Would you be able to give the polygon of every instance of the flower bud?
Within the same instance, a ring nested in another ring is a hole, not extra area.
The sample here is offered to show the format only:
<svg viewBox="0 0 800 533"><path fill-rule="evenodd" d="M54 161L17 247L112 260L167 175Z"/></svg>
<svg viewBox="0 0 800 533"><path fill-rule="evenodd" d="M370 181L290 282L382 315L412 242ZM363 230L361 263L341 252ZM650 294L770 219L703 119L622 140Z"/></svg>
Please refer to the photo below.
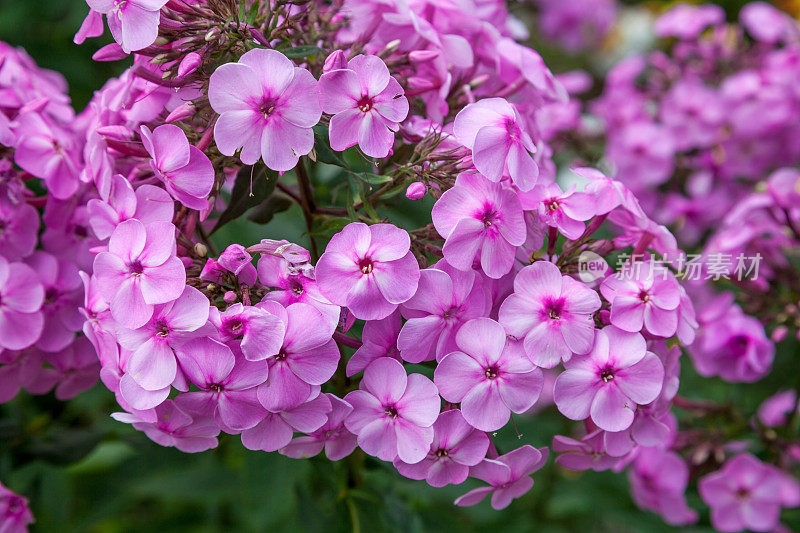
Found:
<svg viewBox="0 0 800 533"><path fill-rule="evenodd" d="M416 64L424 63L436 59L441 53L437 50L414 50L416 51L411 51L408 55L410 62Z"/></svg>
<svg viewBox="0 0 800 533"><path fill-rule="evenodd" d="M207 256L208 250L205 244L201 243L196 243L194 246L194 251L197 256L202 258Z"/></svg>
<svg viewBox="0 0 800 533"><path fill-rule="evenodd" d="M170 123L186 119L191 117L195 114L196 110L192 102L186 102L173 110L165 119L165 123Z"/></svg>
<svg viewBox="0 0 800 533"><path fill-rule="evenodd" d="M347 59L345 53L341 50L334 50L326 59L324 63L323 70L324 73L334 70L340 69L344 69L348 68L348 64Z"/></svg>
<svg viewBox="0 0 800 533"><path fill-rule="evenodd" d="M98 61L114 61L126 58L128 55L118 43L111 43L97 50L92 57L93 60Z"/></svg>
<svg viewBox="0 0 800 533"><path fill-rule="evenodd" d="M421 182L414 182L409 185L407 189L405 194L407 198L413 200L417 200L421 199L426 195L427 189L425 185Z"/></svg>
<svg viewBox="0 0 800 533"><path fill-rule="evenodd" d="M202 62L202 57L198 53L192 52L184 57L181 61L178 67L177 73L180 78L184 77L192 73L199 67Z"/></svg>
<svg viewBox="0 0 800 533"><path fill-rule="evenodd" d="M230 304L236 301L237 297L236 293L232 291L227 291L223 296L223 301Z"/></svg>

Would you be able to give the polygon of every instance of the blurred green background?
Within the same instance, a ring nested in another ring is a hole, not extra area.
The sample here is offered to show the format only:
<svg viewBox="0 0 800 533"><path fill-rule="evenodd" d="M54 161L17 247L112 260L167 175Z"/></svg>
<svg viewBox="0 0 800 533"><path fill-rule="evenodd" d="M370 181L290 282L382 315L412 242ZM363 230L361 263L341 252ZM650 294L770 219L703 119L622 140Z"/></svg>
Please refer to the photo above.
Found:
<svg viewBox="0 0 800 533"><path fill-rule="evenodd" d="M461 486L438 489L402 478L391 466L358 454L336 464L319 458L304 461L244 450L236 437L223 438L218 450L191 455L158 446L128 426L111 420L108 415L118 409L112 394L100 385L69 402L61 404L50 395L35 397L24 393L0 408L0 481L29 498L37 521L32 531L55 532L200 531L340 531L457 532L486 531L541 532L572 531L645 532L672 531L656 515L638 510L630 499L625 475L609 473L573 473L554 467L552 460L535 477L535 489L502 512L493 511L486 502L465 510L452 505L453 498L481 484L471 480ZM84 0L0 0L0 40L25 48L38 64L65 74L76 110L82 109L96 89L127 66L127 62L99 63L90 60L94 50L110 41L109 34L76 47L71 40L87 10ZM772 377L754 386L736 387L696 377L685 360L682 390L692 397L709 397L724 401L736 400L751 409L780 386L773 377L794 371L785 350ZM497 433L497 443L502 452L523 444L547 446L553 434L570 434L576 427L549 408L537 415L515 417L520 438L509 427ZM294 208L277 216L267 227L233 223L215 235L220 247L235 236L239 242L254 242L267 236L306 242L295 222L301 218ZM542 49L555 72L576 66L583 58L565 58L546 48ZM407 203L391 215L401 221L425 216L423 204L409 211ZM800 511L784 512L784 519L800 529ZM709 531L707 511L701 511L701 525L686 531ZM356 489L347 484L355 469L362 473ZM699 498L692 492L689 504L701 510ZM727 5L734 14L741 1Z"/></svg>

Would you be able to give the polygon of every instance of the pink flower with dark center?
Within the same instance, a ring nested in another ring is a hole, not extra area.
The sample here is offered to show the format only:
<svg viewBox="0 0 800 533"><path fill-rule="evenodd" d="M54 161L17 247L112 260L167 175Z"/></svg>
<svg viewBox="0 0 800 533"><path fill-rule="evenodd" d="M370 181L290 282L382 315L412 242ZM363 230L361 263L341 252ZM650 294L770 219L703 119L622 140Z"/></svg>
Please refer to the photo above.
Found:
<svg viewBox="0 0 800 533"><path fill-rule="evenodd" d="M409 106L402 87L390 74L386 65L379 57L371 55L359 55L349 60L346 67L327 71L319 80L320 98L324 112L333 114L330 123L330 146L337 151L342 151L356 144L370 157L386 157L391 149L395 133L408 114Z"/></svg>
<svg viewBox="0 0 800 533"><path fill-rule="evenodd" d="M444 257L448 263L461 270L471 270L475 261L479 259L482 270L490 277L497 279L509 272L513 265L516 248L526 241L526 228L522 207L517 196L512 190L491 182L480 175L472 173L463 173L458 176L455 186L444 193L434 206L431 215L436 231L445 238Z"/></svg>
<svg viewBox="0 0 800 533"><path fill-rule="evenodd" d="M35 271L25 264L9 262L0 254L0 347L9 350L18 350L32 346L39 338L44 328L44 317L40 310L44 301L44 289Z"/></svg>
<svg viewBox="0 0 800 533"><path fill-rule="evenodd" d="M14 161L23 169L33 175L44 180L50 193L58 199L66 199L75 194L79 186L79 156L74 145L73 137L58 126L47 121L36 112L28 112L18 118L18 125L15 131L19 141L14 152Z"/></svg>
<svg viewBox="0 0 800 533"><path fill-rule="evenodd" d="M427 454L434 436L433 425L439 415L440 401L436 386L427 378L420 374L407 375L401 363L391 358L380 358L366 368L359 390L348 393L344 399L353 406L353 411L345 420L346 428L358 436L358 445L367 453L388 462L397 458L411 465L423 460Z"/></svg>
<svg viewBox="0 0 800 533"><path fill-rule="evenodd" d="M276 451L290 444L294 431L309 433L316 431L328 420L327 414L332 410L331 401L327 395L321 394L297 406L274 412L265 412L265 417L257 425L242 432L242 443L248 450Z"/></svg>
<svg viewBox="0 0 800 533"><path fill-rule="evenodd" d="M317 455L324 449L328 460L337 461L351 454L357 446L357 437L345 427L344 422L353 409L349 403L331 394L322 395L327 397L331 403L332 408L327 416L327 420L322 426L306 435L293 438L290 443L281 449L279 453L295 458L307 458Z"/></svg>
<svg viewBox="0 0 800 533"><path fill-rule="evenodd" d="M800 503L800 485L797 480L773 466L766 464L749 454L740 454L726 462L720 470L702 477L698 483L698 490L705 503L711 507L711 522L715 529L725 532L734 532L748 530L759 532L773 531L778 526L782 507L797 507Z"/></svg>
<svg viewBox="0 0 800 533"><path fill-rule="evenodd" d="M455 338L456 333L461 326L469 320L487 315L491 308L489 298L479 274L474 271L459 271L443 260L432 267L421 271L420 283L416 294L401 306L402 313L407 320L403 327L397 340L398 347L404 360L414 363L441 358L457 349Z"/></svg>
<svg viewBox="0 0 800 533"><path fill-rule="evenodd" d="M160 10L169 0L86 0L89 7L93 10L106 15L109 28L115 40L127 54L150 46L157 38L160 19Z"/></svg>
<svg viewBox="0 0 800 533"><path fill-rule="evenodd" d="M514 279L514 293L503 301L499 313L499 319L509 334L524 340L524 350L535 365L546 368L553 368L561 362L570 360L573 354L580 355L588 353L594 342L595 331L593 315L601 306L600 298L596 292L569 276L563 276L555 264L542 260L521 270Z"/></svg>
<svg viewBox="0 0 800 533"><path fill-rule="evenodd" d="M174 351L195 336L194 332L206 324L209 313L209 302L203 293L192 287L186 285L183 292L175 301L154 306L154 311L149 321L137 330L121 328L117 331L118 341L123 348L133 351L128 364L128 372L135 381L146 390L155 391L167 387L175 380L178 369Z"/></svg>
<svg viewBox="0 0 800 533"><path fill-rule="evenodd" d="M212 190L215 173L212 163L204 153L196 147L190 145L183 130L171 124L164 124L151 131L145 126L141 126L141 137L145 148L152 158L151 167L156 176L163 182L167 190L174 198L187 207L198 210L206 209L208 205L206 198Z"/></svg>
<svg viewBox="0 0 800 533"><path fill-rule="evenodd" d="M181 394L182 402L189 402L199 410L205 410L222 429L235 431L247 429L256 425L267 415L257 398L256 388L268 379L268 365L264 361L256 362L247 361L241 354L235 354L228 346L208 337L202 337L191 340L180 347L176 352L182 370L187 378L202 390L198 392L188 392Z"/></svg>
<svg viewBox="0 0 800 533"><path fill-rule="evenodd" d="M441 413L433 425L434 437L427 455L423 460L414 464L408 464L397 458L393 461L395 466L401 474L408 478L420 480L425 479L432 487L440 487L450 484L461 484L468 476L470 467L477 465L485 458L490 442L485 432L477 430L466 422L458 409L452 409Z"/></svg>
<svg viewBox="0 0 800 533"><path fill-rule="evenodd" d="M320 292L334 304L349 308L355 317L364 320L374 320L384 318L393 312L398 305L410 299L416 292L420 275L418 263L410 249L410 238L407 232L390 224L376 224L371 226L361 223L351 223L332 238L316 266L316 277Z"/></svg>
<svg viewBox="0 0 800 533"><path fill-rule="evenodd" d="M530 191L520 195L522 205L525 210L535 210L540 220L549 226L558 229L560 233L569 239L576 240L586 231L584 221L588 220L595 215L594 199L591 195L580 192L575 192L572 188L564 193L557 184L553 183L535 187Z"/></svg>
<svg viewBox="0 0 800 533"><path fill-rule="evenodd" d="M645 339L638 333L629 333L612 326L608 326L596 333L594 346L589 354L584 357L574 357L565 363L566 370L556 378L554 386L554 400L560 412L572 420L583 420L590 417L597 426L607 431L616 432L627 429L632 424L637 406L648 404L657 398L662 388L665 368L656 354L647 351Z"/></svg>
<svg viewBox="0 0 800 533"><path fill-rule="evenodd" d="M531 363L517 344L506 342L506 334L501 325L489 318L478 318L469 321L458 330L455 340L459 350L446 355L435 369L434 380L443 398L450 403L461 403L461 410L468 423L482 431L494 431L504 426L508 421L512 412L519 413L527 411L537 400L541 392L543 384L543 372Z"/></svg>
<svg viewBox="0 0 800 533"><path fill-rule="evenodd" d="M146 227L139 220L131 219L119 224L109 239L108 252L102 252L95 257L93 270L98 284L99 291L108 302L114 319L125 327L137 328L147 323L153 313L153 306L179 298L185 286L186 274L182 261L175 255L175 227L170 223L152 223Z"/></svg>
<svg viewBox="0 0 800 533"><path fill-rule="evenodd" d="M522 118L512 104L501 98L487 98L468 105L458 113L455 119L453 131L457 140L472 150L472 158L476 169L487 178L495 182L500 181L503 176L510 176L514 184L521 190L526 191L531 189L537 181L539 169L531 154L538 149L524 127Z"/></svg>
<svg viewBox="0 0 800 533"><path fill-rule="evenodd" d="M97 383L100 366L96 353L89 341L84 337L79 337L69 346L57 353L45 355L46 360L55 370L57 377L57 383L55 391L55 396L58 400L65 401L92 387Z"/></svg>
<svg viewBox="0 0 800 533"><path fill-rule="evenodd" d="M155 222L171 222L175 211L174 201L164 189L151 185L140 185L135 191L129 181L121 175L117 174L112 177L108 198L104 201L100 199L90 199L87 204L90 225L96 236L100 239L108 239L118 224L132 218L136 218L145 225Z"/></svg>
<svg viewBox="0 0 800 533"><path fill-rule="evenodd" d="M15 204L5 199L0 199L0 248L4 257L9 261L17 261L31 254L37 243L37 236L40 224L38 215L35 209L26 202Z"/></svg>
<svg viewBox="0 0 800 533"><path fill-rule="evenodd" d="M489 486L476 488L456 499L455 504L459 506L471 506L481 502L487 495L491 494L491 507L497 510L505 509L513 500L525 495L533 486L534 482L530 475L540 469L546 463L549 452L547 448L536 449L529 445L525 445L494 459L485 459L480 463L470 469L470 476L489 483Z"/></svg>
<svg viewBox="0 0 800 533"><path fill-rule="evenodd" d="M28 500L8 489L0 483L0 530L3 533L27 533L29 524L34 523L34 518L28 505Z"/></svg>
<svg viewBox="0 0 800 533"><path fill-rule="evenodd" d="M623 330L630 332L638 332L644 328L651 334L663 337L671 337L677 331L681 299L680 287L673 274L663 267L655 266L653 262L634 262L618 273L606 278L600 288L600 292L611 304L611 323Z"/></svg>
<svg viewBox="0 0 800 533"><path fill-rule="evenodd" d="M698 520L698 513L688 507L685 494L689 480L689 469L685 461L676 453L654 447L640 447L637 452L633 463L627 474L631 485L631 493L636 504L641 508L657 512L668 524L676 526L691 524Z"/></svg>
<svg viewBox="0 0 800 533"><path fill-rule="evenodd" d="M228 307L225 311L221 312L215 307L211 307L209 317L210 321L217 327L222 342L228 342L241 337L240 348L246 359L253 361L262 360L279 352L283 341L286 329L285 321L263 308L236 303Z"/></svg>
<svg viewBox="0 0 800 533"><path fill-rule="evenodd" d="M208 94L211 107L220 115L214 129L214 136L218 149L225 155L231 156L240 148L242 162L251 166L261 157L268 168L279 171L288 171L297 164L299 157L312 151L314 143L313 126L319 121L321 114L316 80L307 70L296 67L286 56L275 50L257 49L249 51L240 57L238 63L223 64L211 75Z"/></svg>

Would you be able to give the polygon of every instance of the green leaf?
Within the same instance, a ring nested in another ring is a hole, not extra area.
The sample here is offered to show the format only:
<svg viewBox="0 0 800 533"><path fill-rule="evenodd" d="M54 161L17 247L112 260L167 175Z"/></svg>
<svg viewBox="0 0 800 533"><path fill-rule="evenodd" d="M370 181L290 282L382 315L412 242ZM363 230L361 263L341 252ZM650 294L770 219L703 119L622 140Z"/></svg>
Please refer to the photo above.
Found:
<svg viewBox="0 0 800 533"><path fill-rule="evenodd" d="M211 233L213 233L226 224L242 215L251 208L260 204L273 192L278 178L277 173L268 169L261 164L258 170L254 170L253 166L242 167L238 172L227 208L221 215Z"/></svg>
<svg viewBox="0 0 800 533"><path fill-rule="evenodd" d="M378 175L371 173L364 173L362 174L358 174L358 177L367 183L374 185L380 185L392 181L392 176Z"/></svg>
<svg viewBox="0 0 800 533"><path fill-rule="evenodd" d="M282 53L289 58L302 58L314 55L321 52L325 51L324 49L314 46L299 46L295 47L281 49L277 49Z"/></svg>
<svg viewBox="0 0 800 533"><path fill-rule="evenodd" d="M314 148L316 155L316 161L337 166L344 168L348 168L348 166L344 160L334 151L330 147L328 132L328 128L323 125L319 124L314 127L315 144Z"/></svg>
<svg viewBox="0 0 800 533"><path fill-rule="evenodd" d="M276 213L282 212L287 210L294 204L291 199L284 195L275 193L271 195L248 215L247 219L255 223L264 225L269 223L273 218Z"/></svg>
<svg viewBox="0 0 800 533"><path fill-rule="evenodd" d="M332 218L323 223L319 228L314 231L314 236L326 236L331 235L340 231L352 221L350 219L342 217L335 218Z"/></svg>

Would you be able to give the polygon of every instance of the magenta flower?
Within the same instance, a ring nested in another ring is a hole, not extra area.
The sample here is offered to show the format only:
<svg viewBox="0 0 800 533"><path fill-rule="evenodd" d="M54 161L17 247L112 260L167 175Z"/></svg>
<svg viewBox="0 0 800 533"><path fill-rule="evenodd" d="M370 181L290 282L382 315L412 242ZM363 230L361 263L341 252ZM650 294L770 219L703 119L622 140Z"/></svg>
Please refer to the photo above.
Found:
<svg viewBox="0 0 800 533"><path fill-rule="evenodd" d="M561 362L569 361L573 354L580 355L588 353L594 342L595 331L593 315L602 305L597 293L572 277L563 275L555 264L543 260L521 269L514 280L514 293L503 301L499 313L499 319L508 333L524 341L525 352L535 365L546 368L553 368Z"/></svg>
<svg viewBox="0 0 800 533"><path fill-rule="evenodd" d="M107 239L120 223L132 218L136 218L146 226L153 222L171 222L175 211L174 201L164 189L151 185L140 185L135 191L129 181L120 174L112 176L109 194L106 201L99 199L90 199L87 204L90 225L96 236L100 239Z"/></svg>
<svg viewBox="0 0 800 533"><path fill-rule="evenodd" d="M639 332L643 327L651 334L663 337L670 337L677 332L681 296L680 287L673 274L663 267L655 266L653 262L636 262L626 266L622 271L606 278L600 288L601 293L611 304L611 323L623 330L630 332Z"/></svg>
<svg viewBox="0 0 800 533"><path fill-rule="evenodd" d="M702 500L711 507L711 522L716 530L726 532L734 532L746 530L761 532L773 531L778 526L782 507L797 507L800 503L800 486L796 480L772 466L761 462L755 457L749 454L740 454L726 462L720 470L702 477L697 484Z"/></svg>
<svg viewBox="0 0 800 533"><path fill-rule="evenodd" d="M361 223L351 223L331 239L316 266L316 278L321 293L334 304L349 308L355 317L364 320L374 320L384 318L393 312L398 305L410 299L416 292L420 275L418 263L410 249L410 238L407 232L390 224L376 224L371 226Z"/></svg>
<svg viewBox="0 0 800 533"><path fill-rule="evenodd" d="M475 466L485 458L490 442L488 436L467 423L459 410L453 409L441 413L433 425L434 437L427 455L423 460L414 464L408 464L397 458L393 461L395 466L401 474L408 478L420 480L425 479L432 487L440 487L450 484L459 484L466 480L471 467Z"/></svg>
<svg viewBox="0 0 800 533"><path fill-rule="evenodd" d="M225 311L221 312L215 307L211 307L209 317L211 322L217 327L222 342L228 342L241 337L240 348L245 358L252 361L262 360L277 354L280 350L286 330L286 322L280 317L275 315L260 307L245 306L239 302L228 307Z"/></svg>
<svg viewBox="0 0 800 533"><path fill-rule="evenodd" d="M796 391L791 389L778 392L765 400L758 408L757 415L760 422L766 427L777 427L785 425L789 419L790 414L798 409L798 399Z"/></svg>
<svg viewBox="0 0 800 533"><path fill-rule="evenodd" d="M538 166L530 154L538 150L524 127L523 120L513 105L502 98L486 98L475 103L469 104L456 115L453 130L455 137L462 145L471 149L473 162L477 170L488 179L497 182L504 176L510 176L513 182L520 190L527 191L535 185L539 172Z"/></svg>
<svg viewBox="0 0 800 533"><path fill-rule="evenodd" d="M434 206L432 212L432 219L438 233L445 238L444 257L448 263L461 270L471 270L477 257L483 270L488 276L496 279L508 273L513 265L516 248L526 241L526 228L522 207L515 193L499 184L492 183L478 174L463 173L458 176L455 186L444 193Z"/></svg>
<svg viewBox="0 0 800 533"><path fill-rule="evenodd" d="M358 436L358 445L367 453L386 461L393 461L396 457L406 463L413 464L423 460L426 456L434 437L433 425L439 415L440 401L436 386L427 378L420 374L407 375L401 363L391 358L382 358L373 362L366 369L359 389L348 393L343 399L352 405L354 411L344 420L347 429Z"/></svg>
<svg viewBox="0 0 800 533"><path fill-rule="evenodd" d="M268 365L264 362L251 362L239 354L235 355L228 346L208 337L200 337L185 343L176 352L182 370L187 378L202 390L198 392L187 392L180 395L182 402L190 403L199 410L205 410L221 428L228 430L242 430L255 426L267 415L257 398L256 388L268 379Z"/></svg>
<svg viewBox="0 0 800 533"><path fill-rule="evenodd" d="M400 311L396 311L384 319L367 321L364 326L362 336L362 346L358 348L347 362L346 373L348 377L352 376L368 367L375 360L384 357L390 357L401 361L400 353L397 344L402 325Z"/></svg>
<svg viewBox="0 0 800 533"><path fill-rule="evenodd" d="M461 403L462 413L469 424L483 431L494 431L504 426L508 421L512 412L519 413L527 411L537 400L541 392L543 384L543 373L529 361L517 344L506 343L506 334L501 325L489 318L477 318L466 323L459 330L455 339L459 350L446 355L435 369L434 380L443 398L450 403Z"/></svg>
<svg viewBox="0 0 800 533"><path fill-rule="evenodd" d="M520 195L522 205L525 210L534 210L538 215L540 220L549 226L557 229L563 235L569 239L576 240L586 231L584 221L588 220L595 215L594 199L591 195L580 192L575 192L572 188L563 193L557 184L551 183L535 187L530 191Z"/></svg>
<svg viewBox="0 0 800 533"><path fill-rule="evenodd" d="M664 367L657 355L647 350L644 338L638 333L629 333L612 326L607 326L596 333L594 347L586 357L574 357L565 363L566 370L557 377L554 386L554 400L560 412L572 420L583 420L590 417L599 428L612 432L622 431L630 427L634 419L634 413L638 405L645 405L656 399L661 391L664 375Z"/></svg>
<svg viewBox="0 0 800 533"><path fill-rule="evenodd" d="M455 500L455 504L459 506L471 506L481 502L487 495L491 494L491 506L496 510L504 509L514 500L528 492L533 487L534 482L530 475L540 469L546 462L549 452L547 448L536 449L529 445L525 445L494 459L486 459L470 469L470 476L488 482L489 486L473 489Z"/></svg>
<svg viewBox="0 0 800 533"><path fill-rule="evenodd" d="M32 346L39 338L44 328L44 317L40 310L44 301L44 289L35 271L25 264L19 263L10 263L0 254L0 348L11 350L18 350Z"/></svg>
<svg viewBox="0 0 800 533"><path fill-rule="evenodd" d="M102 252L95 257L93 269L101 294L109 303L112 314L119 323L128 328L138 328L148 322L153 314L153 305L171 301L179 297L185 286L186 274L183 264L175 254L175 227L170 223L153 223L146 227L139 220L131 219L119 224L110 238L108 252Z"/></svg>
<svg viewBox="0 0 800 533"><path fill-rule="evenodd" d="M166 4L168 0L86 0L89 7L93 10L106 15L109 29L115 40L123 49L127 53L145 48L153 44L158 35L158 28L160 20L160 9Z"/></svg>
<svg viewBox="0 0 800 533"><path fill-rule="evenodd" d="M215 448L218 444L217 437L220 430L211 418L195 413L189 413L176 401L168 400L153 409L128 413L118 412L111 415L117 421L132 424L135 429L142 431L152 440L161 446L174 447L185 453L195 453Z"/></svg>
<svg viewBox="0 0 800 533"><path fill-rule="evenodd" d="M229 63L221 66L211 75L208 94L211 106L220 116L215 125L214 136L218 149L225 155L232 156L240 147L242 163L252 165L261 157L268 168L279 171L288 171L297 164L299 157L312 151L314 140L312 127L319 121L321 114L316 80L307 70L296 67L286 56L275 50L254 49L241 56L238 63Z"/></svg>
<svg viewBox="0 0 800 533"><path fill-rule="evenodd" d="M168 192L177 200L187 207L199 210L207 209L208 203L206 198L212 190L215 173L212 163L204 153L196 147L190 145L183 130L172 124L164 124L151 131L145 126L141 126L141 139L152 160L150 164L155 174L164 184Z"/></svg>
<svg viewBox="0 0 800 533"><path fill-rule="evenodd" d="M175 380L178 368L174 350L184 344L193 337L193 333L206 324L209 313L209 301L199 290L186 285L183 292L175 301L156 305L149 321L138 329L119 328L117 332L118 341L122 347L132 351L127 370L133 379L144 389L154 391L167 387Z"/></svg>
<svg viewBox="0 0 800 533"><path fill-rule="evenodd" d="M58 199L66 199L75 194L79 186L79 157L74 145L72 136L61 128L47 121L35 112L28 112L18 118L18 125L15 131L19 141L14 152L14 161L23 169L33 175L44 180L50 193Z"/></svg>
<svg viewBox="0 0 800 533"><path fill-rule="evenodd" d="M236 275L240 283L250 286L252 286L256 283L257 277L256 267L252 263L252 257L245 247L239 244L230 244L219 256L217 263L223 269Z"/></svg>
<svg viewBox="0 0 800 533"><path fill-rule="evenodd" d="M0 483L0 532L5 533L26 533L30 524L34 523L34 518L28 505L28 501L24 498L8 489Z"/></svg>
<svg viewBox="0 0 800 533"><path fill-rule="evenodd" d="M331 337L333 330L326 318L313 307L303 303L292 304L284 310L280 305L274 302L264 302L270 305L264 308L281 319L287 324L281 347L276 354L271 354L268 359L269 369L269 380L258 388L258 399L268 411L277 412L288 410L316 397L320 391L320 386L332 377L337 367L340 357L337 345Z"/></svg>
<svg viewBox="0 0 800 533"><path fill-rule="evenodd" d="M0 199L0 225L3 229L0 233L0 249L4 258L10 261L17 261L31 254L36 246L39 227L39 218L36 210L25 202L15 204L5 199Z"/></svg>
<svg viewBox="0 0 800 533"><path fill-rule="evenodd" d="M73 343L57 353L45 354L46 361L53 367L56 374L57 384L55 390L55 396L58 400L65 401L92 387L97 383L100 366L96 353L91 344L85 337L78 337Z"/></svg>
<svg viewBox="0 0 800 533"><path fill-rule="evenodd" d="M316 431L325 423L332 408L328 395L321 394L312 399L296 406L275 412L265 412L265 417L254 427L244 430L241 437L243 445L249 450L276 451L290 444L294 431L309 433Z"/></svg>
<svg viewBox="0 0 800 533"><path fill-rule="evenodd" d="M331 403L332 409L327 415L327 421L316 430L311 432L307 435L293 438L290 443L279 451L284 455L295 458L307 458L317 455L324 449L328 460L337 461L351 454L357 445L357 437L345 427L344 422L353 409L349 403L331 394L322 394L327 397Z"/></svg>
<svg viewBox="0 0 800 533"><path fill-rule="evenodd" d="M330 121L330 147L337 151L342 151L357 144L367 156L380 158L387 156L391 149L395 133L399 127L399 123L405 119L409 110L409 104L399 83L391 76L386 65L379 57L372 55L359 55L348 61L347 67L327 71L319 80L320 99L323 111L333 115Z"/></svg>
<svg viewBox="0 0 800 533"><path fill-rule="evenodd" d="M559 435L554 436L552 443L553 451L559 454L554 461L564 468L577 471L593 470L598 472L611 469L618 464L621 458L611 456L606 453L604 447L604 431L596 430L587 434L579 440Z"/></svg>
<svg viewBox="0 0 800 533"><path fill-rule="evenodd" d="M491 308L489 299L479 274L474 271L461 271L454 268L445 261L440 261L433 267L421 271L420 283L416 294L401 306L402 312L407 320L403 327L397 340L397 344L403 359L412 363L435 359L439 360L446 355L456 350L455 335L461 325L474 318L486 316Z"/></svg>
<svg viewBox="0 0 800 533"><path fill-rule="evenodd" d="M36 345L40 349L47 352L60 352L75 340L75 333L81 330L84 319L78 309L81 302L81 296L80 292L81 282L76 266L71 262L42 251L37 251L26 259L26 263L35 269L45 292L45 296L42 309L45 320L44 328Z"/></svg>
<svg viewBox="0 0 800 533"><path fill-rule="evenodd" d="M689 480L689 469L685 461L676 453L653 447L640 447L637 452L633 463L628 473L633 498L638 507L656 512L670 525L679 526L695 523L698 519L698 513L688 507L685 494Z"/></svg>

